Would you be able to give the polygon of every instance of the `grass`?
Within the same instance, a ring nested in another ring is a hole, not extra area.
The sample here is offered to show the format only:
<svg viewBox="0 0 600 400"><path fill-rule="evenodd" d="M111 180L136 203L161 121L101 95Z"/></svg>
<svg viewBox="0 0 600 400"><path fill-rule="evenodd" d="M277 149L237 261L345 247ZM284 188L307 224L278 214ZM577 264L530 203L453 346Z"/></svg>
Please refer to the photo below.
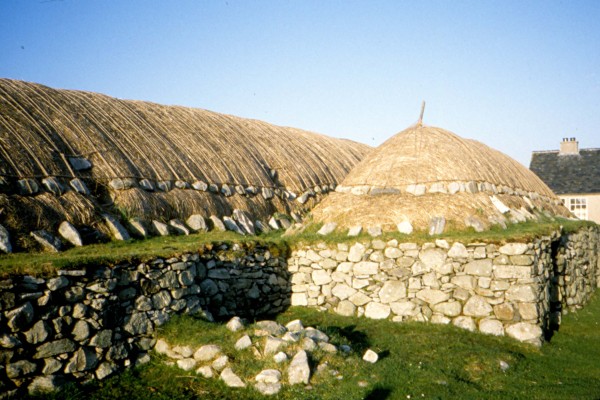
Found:
<svg viewBox="0 0 600 400"><path fill-rule="evenodd" d="M585 309L565 316L560 330L539 349L507 338L472 333L452 326L417 323L398 323L332 315L305 308L292 308L277 317L280 322L287 322L297 318L326 332L336 344L351 344L355 352L347 357L316 354L312 362L319 363L330 357L330 369L338 370L343 379L327 374L312 376L310 388L285 386L275 399L463 399L600 399L600 293L598 291ZM253 389L229 389L216 379L206 379L163 364L161 357L153 356L153 362L101 382L94 382L86 386L69 386L49 398L92 400L114 398L143 399L265 399ZM229 333L222 324L211 323L188 316L173 318L159 333L173 344L221 344L229 356L246 366L239 371L243 377L252 377L262 368L273 367L255 361L248 351L236 352L231 346L243 333ZM380 359L375 365L364 362L359 358L367 347L379 352ZM502 360L510 366L505 372L499 367ZM366 387L359 387L358 381L368 382Z"/></svg>
<svg viewBox="0 0 600 400"><path fill-rule="evenodd" d="M574 232L584 227L596 226L595 222L587 221L571 220L562 218L548 219L538 221L528 221L516 224L508 224L506 230L495 224L491 229L483 232L477 232L472 228L457 230L448 229L442 235L430 236L424 231L416 231L409 235L393 232L385 232L378 239L385 241L395 239L401 242L414 242L420 244L438 239L444 239L450 242L459 241L463 243L479 242L500 244L510 241L527 241L539 237L546 236L562 228L564 232L569 233ZM347 230L337 230L326 236L321 236L317 232L323 224L310 224L303 232L297 235L285 238L291 246L298 244L308 244L319 242L331 244L374 240L364 229L357 237L347 237Z"/></svg>
<svg viewBox="0 0 600 400"><path fill-rule="evenodd" d="M303 232L292 236L284 236L281 231L258 236L241 236L232 232L213 232L194 234L187 236L178 236L156 237L143 240L116 241L73 248L60 253L17 253L0 255L0 278L13 274L27 274L36 276L49 275L60 269L79 268L89 265L109 265L132 260L145 261L158 257L169 257L198 250L204 245L220 242L250 244L258 242L280 251L299 245L321 242L329 244L361 242L373 240L368 234L364 233L356 237L348 237L346 233L337 230L326 236L317 235L320 224L309 224ZM477 233L473 229L447 232L442 235L432 237L423 232L416 232L410 235L406 235L395 232L384 233L379 239L386 241L395 239L401 242L415 242L420 244L438 239L445 239L451 242L458 241L465 243L479 242L492 243L504 243L510 241L526 241L536 237L548 235L562 227L565 232L573 232L583 227L594 226L594 222L557 219L538 222L527 222L508 225L507 229L495 227L488 231Z"/></svg>
<svg viewBox="0 0 600 400"><path fill-rule="evenodd" d="M237 243L250 246L258 242L271 248L281 250L286 249L278 235L252 236L241 236L232 232L211 232L194 234L187 236L177 236L155 237L143 240L113 241L107 243L87 245L82 247L74 247L60 253L14 253L0 256L0 277L7 276L11 274L28 274L37 276L50 274L59 269L80 268L89 265L108 265L132 260L145 261L159 257L167 258L184 253L197 251L206 245L218 243Z"/></svg>

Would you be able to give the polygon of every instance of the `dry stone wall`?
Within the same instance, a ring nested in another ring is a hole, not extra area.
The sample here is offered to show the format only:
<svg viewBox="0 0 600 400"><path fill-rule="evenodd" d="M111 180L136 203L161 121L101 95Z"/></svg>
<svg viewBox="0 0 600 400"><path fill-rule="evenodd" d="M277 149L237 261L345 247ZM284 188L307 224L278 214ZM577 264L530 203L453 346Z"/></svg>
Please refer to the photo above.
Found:
<svg viewBox="0 0 600 400"><path fill-rule="evenodd" d="M575 234L561 235L557 232L551 236L537 239L530 243L509 243L501 246L481 243L464 244L457 242L450 244L444 240L422 244L376 240L331 246L322 244L293 251L288 265L292 278L292 305L316 307L349 316L355 315L378 319L429 321L436 323L452 324L469 330L498 335L507 335L516 339L538 345L553 331L563 308L575 309L583 306L600 283L600 231L596 228L587 228Z"/></svg>
<svg viewBox="0 0 600 400"><path fill-rule="evenodd" d="M285 256L276 254L264 246L216 244L204 246L199 252L166 259L156 259L143 263L126 262L110 267L91 266L75 270L62 270L55 276L47 278L16 276L0 281L0 393L17 394L38 389L51 389L69 380L103 379L120 369L148 361L148 351L155 345L153 334L156 328L167 321L173 313L203 313L209 316L228 317L234 315L251 316L278 313L289 306L290 288Z"/></svg>

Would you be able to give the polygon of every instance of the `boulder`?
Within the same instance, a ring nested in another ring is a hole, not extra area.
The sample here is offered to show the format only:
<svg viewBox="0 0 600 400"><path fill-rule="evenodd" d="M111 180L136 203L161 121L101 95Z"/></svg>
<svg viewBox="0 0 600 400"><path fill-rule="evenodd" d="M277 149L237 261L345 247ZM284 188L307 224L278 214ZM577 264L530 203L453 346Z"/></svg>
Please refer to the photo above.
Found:
<svg viewBox="0 0 600 400"><path fill-rule="evenodd" d="M308 353L304 350L299 350L294 356L288 368L287 372L288 382L292 385L303 383L305 385L309 383L310 375L310 367L308 361Z"/></svg>
<svg viewBox="0 0 600 400"><path fill-rule="evenodd" d="M320 235L327 235L331 233L336 229L337 225L338 224L334 222L330 222L325 224L316 232Z"/></svg>
<svg viewBox="0 0 600 400"><path fill-rule="evenodd" d="M371 349L367 349L364 354L362 358L364 361L375 364L378 360L378 354L372 350Z"/></svg>
<svg viewBox="0 0 600 400"><path fill-rule="evenodd" d="M153 231L157 234L161 236L169 236L170 234L169 226L166 224L162 222L156 220L152 220L151 224L152 228Z"/></svg>
<svg viewBox="0 0 600 400"><path fill-rule="evenodd" d="M223 218L223 222L228 231L232 231L236 233L241 235L245 235L245 233L238 225L235 221L235 220L230 217L224 216Z"/></svg>
<svg viewBox="0 0 600 400"><path fill-rule="evenodd" d="M83 245L81 237L77 230L72 224L67 221L63 221L59 226L58 231L62 238L63 238L73 245L76 246L81 246Z"/></svg>
<svg viewBox="0 0 600 400"><path fill-rule="evenodd" d="M210 218L209 218L212 224L214 230L216 230L222 232L226 231L227 229L225 225L221 219L217 216L215 215L211 215Z"/></svg>
<svg viewBox="0 0 600 400"><path fill-rule="evenodd" d="M238 224L247 234L251 235L255 235L256 233L254 224L250 218L247 212L239 209L234 209L232 215L233 218Z"/></svg>
<svg viewBox="0 0 600 400"><path fill-rule="evenodd" d="M208 184L205 182L199 180L192 183L193 190L194 189L200 191L207 191L208 187Z"/></svg>
<svg viewBox="0 0 600 400"><path fill-rule="evenodd" d="M87 196L91 193L90 192L87 186L82 180L78 178L73 178L75 179L71 179L69 183L72 189L81 194Z"/></svg>
<svg viewBox="0 0 600 400"><path fill-rule="evenodd" d="M188 228L183 222L178 219L171 219L169 222L169 226L179 234L186 235L186 236L190 234L190 230Z"/></svg>
<svg viewBox="0 0 600 400"><path fill-rule="evenodd" d="M138 217L134 217L130 219L129 218L128 223L129 227L133 235L142 238L149 236L149 232L144 221L140 218Z"/></svg>
<svg viewBox="0 0 600 400"><path fill-rule="evenodd" d="M68 160L72 167L75 171L83 171L91 169L93 165L92 164L89 160L83 157L69 157Z"/></svg>
<svg viewBox="0 0 600 400"><path fill-rule="evenodd" d="M29 234L47 251L55 252L59 252L62 248L62 244L60 240L56 237L48 232L44 230L37 230L39 231L34 231Z"/></svg>
<svg viewBox="0 0 600 400"><path fill-rule="evenodd" d="M235 374L231 368L228 367L224 369L223 370L220 375L220 378L228 387L232 387L241 388L246 386L246 384L242 381L240 377Z"/></svg>
<svg viewBox="0 0 600 400"><path fill-rule="evenodd" d="M428 234L431 236L435 235L439 235L443 233L445 228L446 221L444 217L438 216L436 217L431 218L429 225Z"/></svg>
<svg viewBox="0 0 600 400"><path fill-rule="evenodd" d="M17 185L18 191L20 195L32 195L36 194L39 190L39 186L36 180L32 179L22 179L17 181Z"/></svg>
<svg viewBox="0 0 600 400"><path fill-rule="evenodd" d="M42 183L48 192L50 192L57 196L59 196L63 194L66 190L62 184L61 184L57 178L53 177L47 177L42 180Z"/></svg>
<svg viewBox="0 0 600 400"><path fill-rule="evenodd" d="M112 216L108 214L103 214L102 216L115 240L129 240L130 236L128 232L118 220Z"/></svg>
<svg viewBox="0 0 600 400"><path fill-rule="evenodd" d="M222 353L221 347L217 345L210 344L202 346L194 353L193 358L198 361L201 362L213 360L216 357Z"/></svg>
<svg viewBox="0 0 600 400"><path fill-rule="evenodd" d="M399 233L406 234L411 234L413 231L413 227L409 220L405 220L403 221L397 225L397 230L398 228Z"/></svg>
<svg viewBox="0 0 600 400"><path fill-rule="evenodd" d="M12 248L10 240L10 236L8 230L1 225L0 226L0 251L6 253L10 253L12 252Z"/></svg>
<svg viewBox="0 0 600 400"><path fill-rule="evenodd" d="M151 192L155 190L155 186L153 182L151 180L147 179L141 179L138 183L141 189L142 188L144 190L149 191Z"/></svg>

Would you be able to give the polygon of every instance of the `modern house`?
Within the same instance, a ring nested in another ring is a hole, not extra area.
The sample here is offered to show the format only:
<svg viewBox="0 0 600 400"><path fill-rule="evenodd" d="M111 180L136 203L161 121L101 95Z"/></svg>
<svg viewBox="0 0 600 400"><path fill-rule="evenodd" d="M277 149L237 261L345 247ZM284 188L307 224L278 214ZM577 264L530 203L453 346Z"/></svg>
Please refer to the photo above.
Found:
<svg viewBox="0 0 600 400"><path fill-rule="evenodd" d="M530 169L542 179L562 200L564 205L577 217L581 219L590 220L600 223L600 148L580 149L578 141L574 138L564 138L560 145L560 150L544 151L533 151L531 160Z"/></svg>

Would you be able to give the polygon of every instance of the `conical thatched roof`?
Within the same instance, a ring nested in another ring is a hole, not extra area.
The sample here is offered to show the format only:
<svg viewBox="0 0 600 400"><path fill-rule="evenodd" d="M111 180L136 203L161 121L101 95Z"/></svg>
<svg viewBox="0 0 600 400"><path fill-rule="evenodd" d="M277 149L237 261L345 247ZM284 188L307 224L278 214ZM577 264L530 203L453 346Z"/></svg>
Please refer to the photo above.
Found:
<svg viewBox="0 0 600 400"><path fill-rule="evenodd" d="M536 175L513 159L477 141L462 138L448 131L439 128L416 125L398 133L369 154L349 173L333 194L315 208L313 213L317 221L336 222L346 227L360 225L364 226L381 225L393 230L400 222L409 221L415 228L426 229L432 217L443 217L458 228L469 224L464 219L479 220L484 227L509 220L517 221L535 216L535 211L544 211L553 215L569 215L556 196ZM507 213L503 205L513 211Z"/></svg>
<svg viewBox="0 0 600 400"><path fill-rule="evenodd" d="M352 167L370 151L370 146L304 131L204 110L117 99L95 93L53 89L37 84L0 78L0 211L0 225L4 225L12 232L44 228L51 230L63 219L78 225L92 224L106 211L150 219L186 218L191 214L229 216L235 208L249 212L254 218L266 219L275 212L289 213L310 208L322 194L334 189Z"/></svg>

